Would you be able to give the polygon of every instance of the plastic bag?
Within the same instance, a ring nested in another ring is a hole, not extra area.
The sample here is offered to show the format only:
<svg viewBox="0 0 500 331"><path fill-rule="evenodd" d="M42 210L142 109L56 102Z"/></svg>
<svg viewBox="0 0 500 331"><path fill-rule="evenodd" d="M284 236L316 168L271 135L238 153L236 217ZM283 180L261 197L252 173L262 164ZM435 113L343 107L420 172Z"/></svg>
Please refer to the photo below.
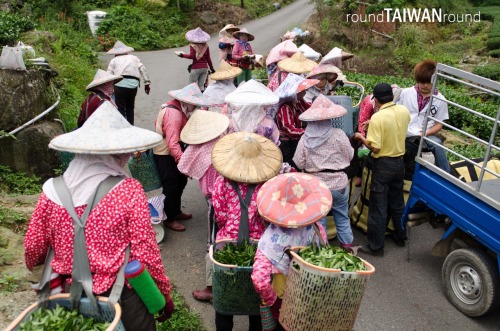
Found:
<svg viewBox="0 0 500 331"><path fill-rule="evenodd" d="M26 45L21 41L19 41L17 45L17 49L18 47L22 52L23 56L27 57L28 58L34 58L35 56L35 51L32 46Z"/></svg>
<svg viewBox="0 0 500 331"><path fill-rule="evenodd" d="M17 70L26 70L26 67L24 63L22 50L20 48L16 47L3 46L2 52L0 58L0 69Z"/></svg>

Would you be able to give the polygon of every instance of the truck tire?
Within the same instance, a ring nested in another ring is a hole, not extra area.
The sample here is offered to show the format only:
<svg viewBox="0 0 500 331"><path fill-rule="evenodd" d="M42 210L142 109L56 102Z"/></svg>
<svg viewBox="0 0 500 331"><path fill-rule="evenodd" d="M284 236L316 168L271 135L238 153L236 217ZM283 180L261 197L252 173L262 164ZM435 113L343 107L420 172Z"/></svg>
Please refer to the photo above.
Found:
<svg viewBox="0 0 500 331"><path fill-rule="evenodd" d="M474 249L457 249L449 254L445 259L442 270L442 280L447 297L456 308L464 314L471 317L476 317L481 316L494 309L500 304L500 277L496 263L487 253Z"/></svg>

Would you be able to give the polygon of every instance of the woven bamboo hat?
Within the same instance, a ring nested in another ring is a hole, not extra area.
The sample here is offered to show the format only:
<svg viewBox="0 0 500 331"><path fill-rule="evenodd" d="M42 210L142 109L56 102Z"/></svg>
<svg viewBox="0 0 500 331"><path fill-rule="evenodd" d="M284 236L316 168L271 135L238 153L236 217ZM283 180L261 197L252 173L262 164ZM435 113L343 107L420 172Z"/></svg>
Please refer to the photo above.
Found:
<svg viewBox="0 0 500 331"><path fill-rule="evenodd" d="M188 31L185 35L186 39L190 42L195 43L205 43L210 40L210 35L204 31L199 27L196 27L198 28Z"/></svg>
<svg viewBox="0 0 500 331"><path fill-rule="evenodd" d="M210 79L215 80L223 80L230 79L236 77L241 74L242 70L242 69L238 67L232 66L227 62L223 60L222 60L217 70L211 76L210 74Z"/></svg>
<svg viewBox="0 0 500 331"><path fill-rule="evenodd" d="M336 104L327 97L321 94L315 99L316 100L312 103L311 107L299 116L299 120L308 122L311 121L317 121L330 119L337 118L343 116L347 114L347 110L343 107Z"/></svg>
<svg viewBox="0 0 500 331"><path fill-rule="evenodd" d="M162 136L152 131L136 127L130 124L109 101L105 101L88 119L81 128L74 131L57 136L50 141L49 147L56 150L84 154L114 154L131 153L136 151L149 149L159 144L162 140Z"/></svg>
<svg viewBox="0 0 500 331"><path fill-rule="evenodd" d="M134 51L134 48L131 47L126 45L122 42L119 40L118 40L113 47L113 48L108 51L107 54L115 55L122 54L127 54Z"/></svg>
<svg viewBox="0 0 500 331"><path fill-rule="evenodd" d="M292 57L282 60L278 62L278 66L280 69L290 73L300 74L304 74L309 72L318 64L314 61L307 59L300 51L295 53Z"/></svg>
<svg viewBox="0 0 500 331"><path fill-rule="evenodd" d="M323 217L330 211L332 204L332 196L328 187L323 181L312 175L297 172L282 174L270 179L263 184L257 195L257 205L259 213L263 218L272 223L285 228L300 228L314 223Z"/></svg>
<svg viewBox="0 0 500 331"><path fill-rule="evenodd" d="M95 75L93 80L86 88L87 92L95 87L102 85L109 82L117 83L119 81L123 79L123 77L122 76L114 75L105 71L101 69L98 69Z"/></svg>
<svg viewBox="0 0 500 331"><path fill-rule="evenodd" d="M240 30L233 33L233 37L234 37L238 40L241 34L246 34L248 37L248 41L251 41L255 39L253 35L249 33L247 29L245 28L241 29Z"/></svg>
<svg viewBox="0 0 500 331"><path fill-rule="evenodd" d="M190 117L180 134L181 141L188 144L201 144L216 138L226 131L229 125L229 118L222 114L205 110L197 109Z"/></svg>
<svg viewBox="0 0 500 331"><path fill-rule="evenodd" d="M232 35L235 32L239 30L240 29L233 24L227 24L224 28L220 30L220 32L224 32L225 31L230 34Z"/></svg>
<svg viewBox="0 0 500 331"><path fill-rule="evenodd" d="M261 183L275 176L280 171L282 164L282 154L279 148L270 140L258 134L246 132L235 132L221 138L215 145L212 151L212 163L214 167L220 174L229 179L238 182L252 184Z"/></svg>

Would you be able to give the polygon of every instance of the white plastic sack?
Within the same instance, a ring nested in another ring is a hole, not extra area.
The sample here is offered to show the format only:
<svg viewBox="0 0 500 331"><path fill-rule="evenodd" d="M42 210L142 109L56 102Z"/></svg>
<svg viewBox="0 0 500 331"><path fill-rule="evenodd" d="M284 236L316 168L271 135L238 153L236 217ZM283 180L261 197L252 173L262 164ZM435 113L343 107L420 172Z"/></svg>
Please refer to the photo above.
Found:
<svg viewBox="0 0 500 331"><path fill-rule="evenodd" d="M24 55L29 58L34 58L35 56L35 51L32 46L28 45L26 45L21 41L19 41L17 47L18 48L22 51L23 55Z"/></svg>
<svg viewBox="0 0 500 331"><path fill-rule="evenodd" d="M10 70L26 70L26 67L24 63L22 50L17 47L3 46L2 52L0 58L0 68Z"/></svg>
<svg viewBox="0 0 500 331"><path fill-rule="evenodd" d="M318 61L320 59L321 55L321 54L317 52L309 46L305 44L303 44L298 48L304 55L307 58L314 61Z"/></svg>

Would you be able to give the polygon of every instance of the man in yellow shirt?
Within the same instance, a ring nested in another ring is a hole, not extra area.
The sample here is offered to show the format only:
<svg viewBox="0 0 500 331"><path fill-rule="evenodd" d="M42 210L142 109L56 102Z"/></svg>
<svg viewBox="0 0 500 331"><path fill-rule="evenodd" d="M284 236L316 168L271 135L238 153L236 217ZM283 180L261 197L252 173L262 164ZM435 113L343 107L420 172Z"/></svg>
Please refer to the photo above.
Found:
<svg viewBox="0 0 500 331"><path fill-rule="evenodd" d="M401 247L405 246L406 234L405 229L401 227L400 222L404 206L403 188L404 182L404 165L403 156L405 152L405 140L410 118L408 108L393 103L393 95L391 86L386 83L381 83L374 87L373 96L376 106L380 110L371 117L366 139L361 133L356 133L354 138L364 144L371 152L372 172L370 190L367 236L368 240L368 246L363 246L358 250L364 253L377 256L383 256L386 224L388 214L393 220L395 231L393 238L395 243Z"/></svg>

